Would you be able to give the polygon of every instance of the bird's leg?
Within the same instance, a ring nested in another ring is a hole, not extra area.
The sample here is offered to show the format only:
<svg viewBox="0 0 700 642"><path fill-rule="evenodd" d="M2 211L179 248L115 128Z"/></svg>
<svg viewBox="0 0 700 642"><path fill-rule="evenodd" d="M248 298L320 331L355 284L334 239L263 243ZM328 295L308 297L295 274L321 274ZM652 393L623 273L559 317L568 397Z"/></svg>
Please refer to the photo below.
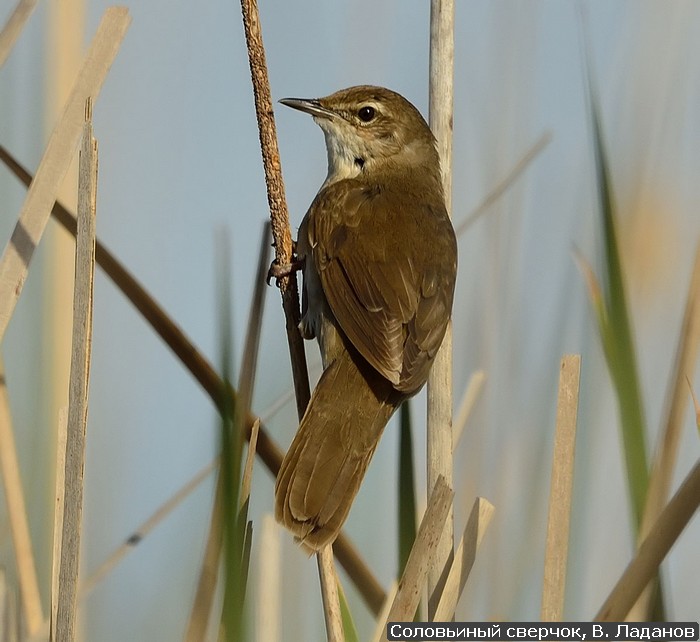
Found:
<svg viewBox="0 0 700 642"><path fill-rule="evenodd" d="M293 242L292 259L290 263L283 264L279 264L275 258L271 264L267 276L267 284L270 285L270 282L274 277L278 286L280 279L288 276L302 269L304 264L304 259L300 259L296 254L296 242Z"/></svg>

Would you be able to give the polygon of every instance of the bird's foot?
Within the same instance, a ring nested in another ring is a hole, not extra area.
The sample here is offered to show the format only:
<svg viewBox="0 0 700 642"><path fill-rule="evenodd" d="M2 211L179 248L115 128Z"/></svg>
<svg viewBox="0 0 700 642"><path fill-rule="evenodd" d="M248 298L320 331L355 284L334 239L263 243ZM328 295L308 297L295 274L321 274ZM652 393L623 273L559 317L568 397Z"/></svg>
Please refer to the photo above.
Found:
<svg viewBox="0 0 700 642"><path fill-rule="evenodd" d="M267 284L270 285L270 283L273 278L276 280L276 284L279 286L280 279L289 276L303 268L304 260L293 256L291 263L281 264L274 260L270 266L267 276Z"/></svg>

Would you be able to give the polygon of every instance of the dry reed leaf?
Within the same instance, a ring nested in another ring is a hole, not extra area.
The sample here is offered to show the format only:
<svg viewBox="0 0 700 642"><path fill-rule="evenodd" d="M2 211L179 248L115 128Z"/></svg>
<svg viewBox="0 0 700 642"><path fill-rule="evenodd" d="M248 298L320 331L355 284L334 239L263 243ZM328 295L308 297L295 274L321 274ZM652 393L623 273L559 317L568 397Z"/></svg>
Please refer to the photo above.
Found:
<svg viewBox="0 0 700 642"><path fill-rule="evenodd" d="M579 355L565 355L561 362L554 446L552 461L552 474L550 484L549 512L545 556L544 574L540 621L561 621L564 603L572 494L581 359Z"/></svg>
<svg viewBox="0 0 700 642"><path fill-rule="evenodd" d="M466 526L458 547L436 610L434 621L448 621L452 618L474 563L477 551L493 516L494 506L486 499L477 497L471 510Z"/></svg>
<svg viewBox="0 0 700 642"><path fill-rule="evenodd" d="M0 33L0 67L2 67L7 59L15 43L37 4L37 0L20 0Z"/></svg>
<svg viewBox="0 0 700 642"><path fill-rule="evenodd" d="M407 621L414 617L429 570L435 566L435 559L439 542L444 533L444 525L450 511L454 493L442 475L437 481L427 505L427 509L422 520L402 577L399 583L399 587L384 627L384 639L386 639L386 622L393 621Z"/></svg>
<svg viewBox="0 0 700 642"><path fill-rule="evenodd" d="M35 561L33 553L19 465L14 437L5 377L4 362L0 355L0 468L7 506L8 519L13 542L19 586L27 629L31 636L39 631L43 621L42 608Z"/></svg>
<svg viewBox="0 0 700 642"><path fill-rule="evenodd" d="M79 143L82 128L85 101L89 98L97 99L105 77L115 57L130 21L128 10L122 7L109 7L105 13L65 106L64 111L49 140L34 180L30 186L17 223L0 261L0 341L4 335L28 274L29 265L35 249L40 241L59 188Z"/></svg>
<svg viewBox="0 0 700 642"><path fill-rule="evenodd" d="M75 637L77 598L84 482L84 469L92 328L92 319L96 238L95 230L97 176L97 144L93 136L91 118L91 103L88 97L79 166L78 209L78 231L76 243L75 282L73 313L73 329L65 465L65 484L55 636L57 642L72 642Z"/></svg>

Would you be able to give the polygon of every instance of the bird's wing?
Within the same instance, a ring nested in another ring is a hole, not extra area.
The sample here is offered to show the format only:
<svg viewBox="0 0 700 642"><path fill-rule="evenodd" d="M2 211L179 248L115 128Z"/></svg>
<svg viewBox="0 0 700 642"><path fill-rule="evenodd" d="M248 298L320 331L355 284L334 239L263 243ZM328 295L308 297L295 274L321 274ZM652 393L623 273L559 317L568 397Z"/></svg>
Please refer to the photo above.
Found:
<svg viewBox="0 0 700 642"><path fill-rule="evenodd" d="M453 230L443 205L433 206L421 200L355 181L341 181L322 190L309 210L309 242L325 296L340 327L363 357L399 390L411 393L421 387L426 380L430 364L442 341L451 311L456 270L456 243Z"/></svg>

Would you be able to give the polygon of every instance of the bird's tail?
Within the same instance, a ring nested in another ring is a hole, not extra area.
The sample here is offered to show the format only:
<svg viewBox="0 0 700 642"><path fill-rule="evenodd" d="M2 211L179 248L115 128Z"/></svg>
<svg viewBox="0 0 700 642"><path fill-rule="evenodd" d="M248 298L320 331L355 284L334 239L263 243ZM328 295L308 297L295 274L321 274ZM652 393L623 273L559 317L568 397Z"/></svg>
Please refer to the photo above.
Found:
<svg viewBox="0 0 700 642"><path fill-rule="evenodd" d="M365 364L360 364L363 369L373 371L362 374L351 354L344 352L325 369L315 390L292 443L283 461L276 481L275 498L275 518L292 532L308 549L317 550L335 540L346 518L385 426L401 400L390 384Z"/></svg>

